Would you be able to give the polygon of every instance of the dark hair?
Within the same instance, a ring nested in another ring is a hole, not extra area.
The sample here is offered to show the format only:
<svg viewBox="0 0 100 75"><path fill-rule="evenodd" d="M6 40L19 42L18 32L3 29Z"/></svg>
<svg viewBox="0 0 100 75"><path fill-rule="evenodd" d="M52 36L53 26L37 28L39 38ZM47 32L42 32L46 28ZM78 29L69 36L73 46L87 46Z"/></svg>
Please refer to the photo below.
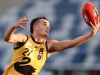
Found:
<svg viewBox="0 0 100 75"><path fill-rule="evenodd" d="M45 17L39 17L35 18L31 21L30 26L30 32L33 33L33 26L37 20L38 22L39 19L43 19L47 20L47 18Z"/></svg>

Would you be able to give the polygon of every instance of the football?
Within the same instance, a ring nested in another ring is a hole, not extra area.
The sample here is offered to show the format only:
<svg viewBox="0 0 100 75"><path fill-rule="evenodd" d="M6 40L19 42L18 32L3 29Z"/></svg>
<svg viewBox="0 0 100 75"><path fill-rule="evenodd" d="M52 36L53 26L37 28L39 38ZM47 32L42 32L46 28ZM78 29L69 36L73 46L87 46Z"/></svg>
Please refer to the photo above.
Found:
<svg viewBox="0 0 100 75"><path fill-rule="evenodd" d="M83 6L82 10L82 14L83 18L87 25L89 25L91 27L90 21L91 22L94 24L94 20L96 16L97 17L99 15L98 12L95 7L93 3L89 2L86 2Z"/></svg>

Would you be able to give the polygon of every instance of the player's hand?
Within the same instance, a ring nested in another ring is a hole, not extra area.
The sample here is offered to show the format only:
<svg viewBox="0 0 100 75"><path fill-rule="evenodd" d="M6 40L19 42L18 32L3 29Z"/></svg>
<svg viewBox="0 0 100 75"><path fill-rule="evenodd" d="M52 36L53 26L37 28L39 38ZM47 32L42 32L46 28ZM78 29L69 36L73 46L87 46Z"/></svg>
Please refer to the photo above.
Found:
<svg viewBox="0 0 100 75"><path fill-rule="evenodd" d="M94 24L91 22L90 23L92 27L92 32L94 36L98 30L100 26L100 19L98 15L95 19Z"/></svg>
<svg viewBox="0 0 100 75"><path fill-rule="evenodd" d="M25 29L26 28L22 25L28 24L29 21L28 16L25 16L23 17L17 22L13 25L15 28L21 28Z"/></svg>

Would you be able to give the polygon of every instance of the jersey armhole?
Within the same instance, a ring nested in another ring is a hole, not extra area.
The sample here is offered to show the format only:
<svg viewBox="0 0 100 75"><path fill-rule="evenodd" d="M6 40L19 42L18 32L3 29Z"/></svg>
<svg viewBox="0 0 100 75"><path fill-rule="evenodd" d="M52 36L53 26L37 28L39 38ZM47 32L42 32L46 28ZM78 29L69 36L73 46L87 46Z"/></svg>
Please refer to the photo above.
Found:
<svg viewBox="0 0 100 75"><path fill-rule="evenodd" d="M27 42L28 38L28 34L26 34L27 38L25 42L19 42L18 45L20 46L16 47L13 48L16 49L17 49L21 47ZM13 45L15 46L15 44Z"/></svg>
<svg viewBox="0 0 100 75"><path fill-rule="evenodd" d="M46 60L48 57L48 49L47 40L46 42L46 52L47 50L46 56Z"/></svg>
<svg viewBox="0 0 100 75"><path fill-rule="evenodd" d="M47 40L46 42L46 50L48 54L48 49Z"/></svg>

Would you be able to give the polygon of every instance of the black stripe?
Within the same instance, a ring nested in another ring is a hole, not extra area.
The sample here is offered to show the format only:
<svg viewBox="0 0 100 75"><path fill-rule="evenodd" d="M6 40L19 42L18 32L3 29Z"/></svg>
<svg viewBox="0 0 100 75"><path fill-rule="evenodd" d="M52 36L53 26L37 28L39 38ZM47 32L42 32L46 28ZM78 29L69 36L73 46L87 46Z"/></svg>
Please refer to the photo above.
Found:
<svg viewBox="0 0 100 75"><path fill-rule="evenodd" d="M45 41L46 47L46 52L47 50L46 56L46 60L48 57L48 49L47 40Z"/></svg>
<svg viewBox="0 0 100 75"><path fill-rule="evenodd" d="M47 40L46 42L46 49L48 53L48 49Z"/></svg>
<svg viewBox="0 0 100 75"><path fill-rule="evenodd" d="M31 34L30 36L34 42L38 44L43 44L40 42L36 42L33 36Z"/></svg>

